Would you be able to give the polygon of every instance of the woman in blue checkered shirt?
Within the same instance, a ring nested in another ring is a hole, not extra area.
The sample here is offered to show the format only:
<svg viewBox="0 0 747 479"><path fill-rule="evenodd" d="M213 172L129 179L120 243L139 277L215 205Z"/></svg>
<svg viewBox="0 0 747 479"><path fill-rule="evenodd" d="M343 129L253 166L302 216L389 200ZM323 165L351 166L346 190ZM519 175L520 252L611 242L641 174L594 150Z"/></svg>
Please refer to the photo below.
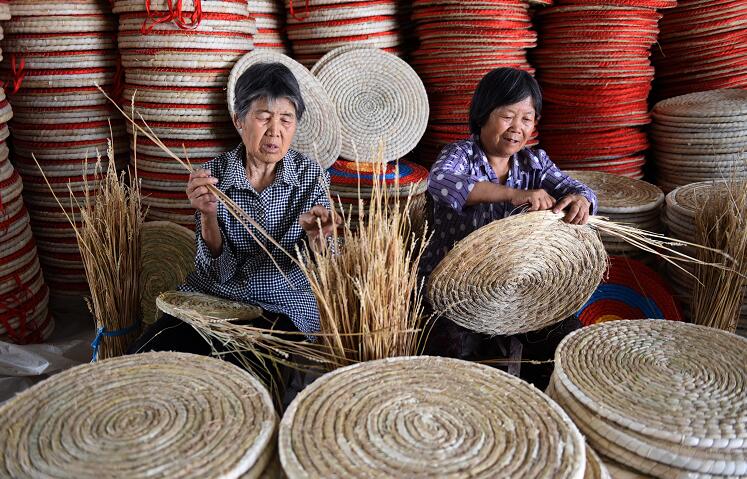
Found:
<svg viewBox="0 0 747 479"><path fill-rule="evenodd" d="M242 141L236 148L215 158L191 175L186 190L191 203L195 210L197 251L194 270L180 290L205 293L232 300L258 305L274 320L280 319L282 328L295 328L308 335L319 331L319 316L317 304L307 279L296 264L255 230L254 234L271 254L272 259L207 188L212 184L231 198L260 224L285 250L294 254L297 247L316 246L331 234L339 220L331 210L328 200L329 177L315 161L289 148L305 109L297 80L288 68L278 63L253 64L238 80L235 88L234 123ZM140 338L131 350L176 350L206 354L210 352L209 345L187 325L175 318L164 316Z"/></svg>

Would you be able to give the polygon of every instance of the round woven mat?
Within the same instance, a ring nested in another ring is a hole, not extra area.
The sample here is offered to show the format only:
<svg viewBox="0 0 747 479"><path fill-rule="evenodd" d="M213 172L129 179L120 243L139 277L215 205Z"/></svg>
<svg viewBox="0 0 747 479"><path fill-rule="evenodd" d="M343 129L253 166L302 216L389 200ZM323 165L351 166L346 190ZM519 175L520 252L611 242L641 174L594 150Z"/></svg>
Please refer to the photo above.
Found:
<svg viewBox="0 0 747 479"><path fill-rule="evenodd" d="M644 320L640 321L615 321L591 326L574 332L562 341L555 354L554 390L560 401L588 437L595 449L621 463L665 477L686 477L673 475L678 471L722 476L747 474L747 339L715 329L680 322Z"/></svg>
<svg viewBox="0 0 747 479"><path fill-rule="evenodd" d="M79 366L57 374L20 394L0 408L0 415L5 426L0 434L0 442L6 452L0 459L0 471L4 477L98 478L113 475L131 478L168 477L190 478L221 477L229 478L258 477L269 459L278 420L268 392L260 382L248 373L226 362L197 355L167 352L131 355Z"/></svg>
<svg viewBox="0 0 747 479"><path fill-rule="evenodd" d="M228 320L247 321L258 318L262 313L262 309L254 305L232 301L200 293L169 291L159 295L156 300L157 307L160 311L181 319L185 319L187 315L195 315L214 320Z"/></svg>
<svg viewBox="0 0 747 479"><path fill-rule="evenodd" d="M571 177L583 183L589 187L597 194L599 214L610 213L632 213L643 212L658 209L664 202L665 196L661 189L654 185L647 182L608 173L593 171L566 171Z"/></svg>
<svg viewBox="0 0 747 479"><path fill-rule="evenodd" d="M584 443L576 428L557 405L527 383L494 368L454 359L435 357L401 357L357 364L326 374L302 391L291 404L281 422L279 437L280 460L289 479L305 477L361 477L582 478L584 474Z"/></svg>
<svg viewBox="0 0 747 479"><path fill-rule="evenodd" d="M611 476L606 465L601 460L594 450L587 445L586 448L586 467L584 477L584 479L611 479Z"/></svg>
<svg viewBox="0 0 747 479"><path fill-rule="evenodd" d="M427 125L429 110L427 92L416 72L405 62L396 56L377 49L361 48L345 51L327 58L316 74L334 102L341 125L343 140L340 156L351 161L372 162L397 160L412 150L423 136ZM381 148L383 156L378 155Z"/></svg>
<svg viewBox="0 0 747 479"><path fill-rule="evenodd" d="M299 124L292 144L292 148L314 159L325 169L332 165L339 158L342 142L340 122L331 99L322 85L305 67L289 57L271 50L254 50L240 59L232 69L229 78L227 88L227 99L230 113L234 114L235 86L240 76L251 66L257 63L281 63L288 67L297 79L306 106L306 110Z"/></svg>
<svg viewBox="0 0 747 479"><path fill-rule="evenodd" d="M563 223L559 216L547 211L513 216L493 222L470 234L452 249L432 272L427 288L427 294L434 310L469 330L494 335L509 335L538 330L567 318L578 310L589 298L602 280L607 264L607 256L599 236L588 226L580 227Z"/></svg>
<svg viewBox="0 0 747 479"><path fill-rule="evenodd" d="M696 118L700 120L705 117L727 118L731 116L747 118L747 91L739 89L721 89L688 94L667 99L656 104L652 113L655 115L660 114L669 117L675 117Z"/></svg>
<svg viewBox="0 0 747 479"><path fill-rule="evenodd" d="M154 221L144 223L141 232L141 271L140 276L141 298L141 309L143 321L147 323L153 323L157 318L156 298L163 292L173 290L183 282L188 274L194 270L195 252L195 233L180 225L166 221Z"/></svg>

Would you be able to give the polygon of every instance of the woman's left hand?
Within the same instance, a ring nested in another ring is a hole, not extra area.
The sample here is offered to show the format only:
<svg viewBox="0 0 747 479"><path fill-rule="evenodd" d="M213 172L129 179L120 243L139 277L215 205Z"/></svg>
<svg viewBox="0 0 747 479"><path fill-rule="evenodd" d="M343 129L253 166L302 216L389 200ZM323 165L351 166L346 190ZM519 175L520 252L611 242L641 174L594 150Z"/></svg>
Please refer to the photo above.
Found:
<svg viewBox="0 0 747 479"><path fill-rule="evenodd" d="M590 215L590 203L584 196L576 194L572 194L564 197L554 206L552 211L555 213L559 213L562 211L567 209L564 219L565 222L570 224L583 225L587 223Z"/></svg>
<svg viewBox="0 0 747 479"><path fill-rule="evenodd" d="M311 244L316 246L325 244L326 238L333 234L334 230L341 222L341 218L333 211L331 211L322 205L316 205L307 212L299 215L299 224L306 233L310 240ZM321 230L319 226L321 223Z"/></svg>

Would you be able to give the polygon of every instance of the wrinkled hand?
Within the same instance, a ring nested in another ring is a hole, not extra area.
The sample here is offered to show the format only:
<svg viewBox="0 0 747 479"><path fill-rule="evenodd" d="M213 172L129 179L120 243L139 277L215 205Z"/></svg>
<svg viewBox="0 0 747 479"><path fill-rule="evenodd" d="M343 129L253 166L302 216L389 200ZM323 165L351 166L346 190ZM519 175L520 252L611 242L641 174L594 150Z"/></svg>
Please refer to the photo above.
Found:
<svg viewBox="0 0 747 479"><path fill-rule="evenodd" d="M210 170L196 169L190 176L187 184L186 193L190 201L191 206L198 210L205 216L215 216L217 213L217 200L216 196L209 192L208 185L216 185L219 181L211 175Z"/></svg>
<svg viewBox="0 0 747 479"><path fill-rule="evenodd" d="M316 205L307 212L299 215L299 224L306 233L312 245L317 246L324 245L327 237L333 234L334 230L342 221L341 217L334 212L321 205ZM321 223L321 230L319 226Z"/></svg>
<svg viewBox="0 0 747 479"><path fill-rule="evenodd" d="M586 198L581 195L575 194L564 196L553 208L553 213L559 213L562 211L566 210L564 221L570 224L583 225L587 223L590 215L590 203Z"/></svg>
<svg viewBox="0 0 747 479"><path fill-rule="evenodd" d="M539 211L551 209L556 202L556 200L543 189L529 190L520 190L516 189L512 193L511 203L515 206L520 206L528 203L530 207L529 211Z"/></svg>

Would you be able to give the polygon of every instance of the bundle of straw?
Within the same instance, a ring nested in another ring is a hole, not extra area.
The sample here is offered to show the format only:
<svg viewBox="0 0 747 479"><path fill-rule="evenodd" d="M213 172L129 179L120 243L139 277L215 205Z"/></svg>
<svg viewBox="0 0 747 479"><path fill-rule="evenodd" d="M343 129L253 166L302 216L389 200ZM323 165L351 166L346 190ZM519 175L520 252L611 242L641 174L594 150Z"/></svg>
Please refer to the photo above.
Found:
<svg viewBox="0 0 747 479"><path fill-rule="evenodd" d="M75 232L91 294L86 300L96 322L97 334L93 344L93 359L104 359L124 354L129 344L140 332L140 236L144 219L139 186L136 178L129 186L124 173L118 174L115 167L113 146L110 140L107 151L109 162L105 174L100 171L100 154L97 159L97 170L102 175L95 181L85 183L83 199L79 199L70 192L70 212L57 199ZM74 212L79 212L81 222L76 224Z"/></svg>
<svg viewBox="0 0 747 479"><path fill-rule="evenodd" d="M341 238L336 232L325 247L306 249L301 266L310 283L319 307L321 332L319 340L327 355L335 358L338 366L364 361L417 354L423 328L422 286L418 281L418 264L428 241L424 228L414 229L411 220L413 190L403 199L391 192L384 180L385 163L377 163L378 171L374 171L370 197L358 198L357 228L351 228L351 215L344 218ZM399 190L397 179L394 191Z"/></svg>
<svg viewBox="0 0 747 479"><path fill-rule="evenodd" d="M709 195L702 204L695 218L696 242L709 247L722 250L732 258L733 268L717 269L696 265L695 271L696 280L691 298L692 322L733 332L737 331L740 315L745 307L745 291L747 291L747 184L742 180L734 179L725 182L720 188L714 190L718 193ZM708 249L698 249L698 258L704 262L717 262L723 260L718 254ZM747 318L742 314L742 320Z"/></svg>

